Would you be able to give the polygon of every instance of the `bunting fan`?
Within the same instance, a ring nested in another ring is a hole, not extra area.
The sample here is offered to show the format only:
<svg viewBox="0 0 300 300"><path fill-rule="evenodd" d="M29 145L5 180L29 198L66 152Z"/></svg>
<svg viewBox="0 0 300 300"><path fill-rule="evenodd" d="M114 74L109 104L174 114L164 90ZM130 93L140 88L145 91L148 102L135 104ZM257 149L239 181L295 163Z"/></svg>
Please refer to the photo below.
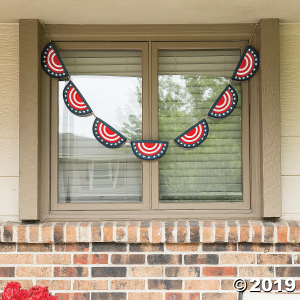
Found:
<svg viewBox="0 0 300 300"><path fill-rule="evenodd" d="M86 101L83 96L72 81L69 81L67 85L65 87L63 93L63 98L66 105L69 110L74 114L78 116L87 116L93 113L90 107Z"/></svg>
<svg viewBox="0 0 300 300"><path fill-rule="evenodd" d="M247 80L253 76L257 70L259 62L259 58L258 54L254 49L249 46L248 45L240 59L238 64L232 76L232 79L235 80L239 81L243 81Z"/></svg>
<svg viewBox="0 0 300 300"><path fill-rule="evenodd" d="M47 74L52 77L56 78L60 78L67 77L68 73L57 51L52 43L50 42L44 49L42 52L41 58L41 62L44 69Z"/></svg>
<svg viewBox="0 0 300 300"><path fill-rule="evenodd" d="M94 122L93 127L93 133L96 139L103 145L108 148L116 148L120 147L125 143L127 139L120 133L112 127L99 118L97 117Z"/></svg>
<svg viewBox="0 0 300 300"><path fill-rule="evenodd" d="M208 134L209 130L209 129L208 125L205 119L204 119L199 122L180 135L176 138L175 137L174 141L177 145L186 149L191 149L196 147L200 145L206 138Z"/></svg>
<svg viewBox="0 0 300 300"><path fill-rule="evenodd" d="M227 85L227 86L220 95L217 99L208 113L208 116L214 118L221 119L226 117L230 115L236 106L238 101L238 96L236 92L232 86L231 85Z"/></svg>
<svg viewBox="0 0 300 300"><path fill-rule="evenodd" d="M160 158L166 153L168 146L168 142L166 141L161 141L141 140L137 140L135 141L131 141L131 146L134 154L139 158L145 160L154 160Z"/></svg>

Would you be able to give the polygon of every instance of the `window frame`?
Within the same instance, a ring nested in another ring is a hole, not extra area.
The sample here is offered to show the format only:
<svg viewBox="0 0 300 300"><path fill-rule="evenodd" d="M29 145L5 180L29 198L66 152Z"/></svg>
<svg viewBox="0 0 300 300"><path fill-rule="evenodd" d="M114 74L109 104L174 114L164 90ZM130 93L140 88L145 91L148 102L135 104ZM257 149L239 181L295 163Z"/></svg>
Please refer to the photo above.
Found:
<svg viewBox="0 0 300 300"><path fill-rule="evenodd" d="M51 95L57 92L50 84L51 79L43 72L40 63L40 54L42 49L49 42L38 20L20 20L20 202L20 220L43 220L54 221L58 220L143 219L163 218L172 219L193 219L216 218L221 219L244 218L281 217L280 139L279 65L279 28L278 19L267 19L261 21L252 41L253 47L257 49L260 55L261 64L257 74L246 83L248 88L243 88L243 93L249 94L251 98L249 105L250 117L249 124L251 141L249 145L250 161L250 173L249 187L251 198L251 203L246 210L215 210L206 208L202 210L188 209L183 210L167 209L157 210L157 207L148 205L150 210L139 211L135 210L127 211L83 211L72 210L66 211L56 211L50 210L49 200L55 187L50 185L53 163L50 153L50 133L55 128L50 128ZM255 24L228 24L214 25L51 25L46 25L53 41L67 42L123 41L140 42L144 41L163 42L172 42L176 41L187 42L247 41L251 35ZM146 177L158 171L158 162L143 162L147 165L153 163L147 170ZM152 193L158 193L158 184L156 189L152 184ZM154 92L148 87L149 100ZM150 133L150 137L154 139L156 134ZM267 111L272 112L272 118L269 117ZM154 65L149 58L149 66ZM27 69L31 70L29 77ZM150 85L153 79L149 78Z"/></svg>

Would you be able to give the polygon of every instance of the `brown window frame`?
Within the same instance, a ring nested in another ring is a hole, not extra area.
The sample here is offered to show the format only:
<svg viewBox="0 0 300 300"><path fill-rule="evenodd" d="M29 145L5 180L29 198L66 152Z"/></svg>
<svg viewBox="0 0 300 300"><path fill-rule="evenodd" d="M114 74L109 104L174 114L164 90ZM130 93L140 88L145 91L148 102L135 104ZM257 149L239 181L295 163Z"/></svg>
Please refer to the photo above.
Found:
<svg viewBox="0 0 300 300"><path fill-rule="evenodd" d="M20 219L25 220L34 220L38 219L53 221L61 220L144 219L162 218L166 219L193 219L216 218L220 219L274 217L281 217L280 139L279 67L279 25L277 19L261 20L251 44L259 51L261 63L258 73L251 80L242 83L243 105L243 113L246 117L242 118L243 133L249 131L248 138L243 140L243 177L248 179L244 181L243 187L245 200L241 203L213 203L163 204L158 202L158 161L143 162L143 204L139 207L135 204L127 204L119 210L111 210L107 204L91 204L90 210L81 210L86 205L76 204L56 205L57 185L55 185L57 170L57 154L54 149L57 129L57 120L50 117L57 113L55 103L57 92L57 80L49 77L42 71L39 62L40 52L48 42L39 22L35 20L20 20ZM60 49L90 49L116 46L142 48L144 53L149 52L149 56L143 56L143 62L149 69L143 67L143 77L148 79L143 81L143 102L150 110L143 109L143 123L149 123L151 126L143 126L143 139L156 139L158 133L157 88L157 49L170 48L175 49L206 48L214 49L225 48L245 48L255 24L224 24L218 25L126 25L119 26L109 25L47 25L50 35ZM34 65L30 79L26 73L26 67ZM269 107L272 112L271 121L266 111ZM29 92L28 85L34 89ZM30 127L32 136L28 136ZM26 90L29 94L23 97ZM24 160L30 156L29 162ZM148 119L149 111L152 116ZM249 102L243 100L249 98ZM29 174L35 175L29 178Z"/></svg>

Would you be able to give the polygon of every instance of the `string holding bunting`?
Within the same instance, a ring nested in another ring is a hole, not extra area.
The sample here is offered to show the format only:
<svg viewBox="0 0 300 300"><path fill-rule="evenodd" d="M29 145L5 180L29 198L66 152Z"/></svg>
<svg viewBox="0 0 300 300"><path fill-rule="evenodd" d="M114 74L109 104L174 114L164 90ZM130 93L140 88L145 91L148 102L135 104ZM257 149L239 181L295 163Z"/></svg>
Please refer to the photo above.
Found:
<svg viewBox="0 0 300 300"><path fill-rule="evenodd" d="M134 154L139 158L145 160L154 160L160 158L166 153L168 146L168 142L166 141L143 140L137 140L135 141L131 141L131 146Z"/></svg>
<svg viewBox="0 0 300 300"><path fill-rule="evenodd" d="M212 118L219 119L220 119L224 118L228 116L232 113L236 106L238 101L238 97L237 93L231 85L227 85L227 86L220 95L217 99L208 113L208 116Z"/></svg>
<svg viewBox="0 0 300 300"><path fill-rule="evenodd" d="M122 146L127 140L124 136L112 127L99 118L97 116L96 118L93 125L93 133L96 139L103 145L108 148L118 148Z"/></svg>
<svg viewBox="0 0 300 300"><path fill-rule="evenodd" d="M243 81L247 80L253 76L256 72L258 67L259 62L259 58L258 54L254 49L249 46L247 46L243 54L240 59L238 64L232 76L232 80Z"/></svg>
<svg viewBox="0 0 300 300"><path fill-rule="evenodd" d="M52 42L50 42L44 49L41 56L41 62L44 69L47 74L52 77L57 78L69 77L67 70L64 65L59 55Z"/></svg>
<svg viewBox="0 0 300 300"><path fill-rule="evenodd" d="M92 114L96 117L93 126L93 133L96 139L103 145L108 148L117 148L123 146L127 140L123 135L95 115L87 102L74 83L70 80L64 89L63 96L64 101L68 109L74 114L78 116L88 116ZM59 78L70 77L65 66L53 44L44 25L43 25L50 42L44 49L41 56L41 61L43 68L48 75L55 78ZM256 24L251 37L249 43L241 57L232 76L232 80L239 81L243 81L247 80L253 76L257 70L259 63L259 57L257 52L249 45L254 34L257 24ZM237 93L229 83L219 96L212 106L208 114L209 118L222 119L230 115L237 105L238 99ZM202 144L207 137L209 132L209 126L204 118L174 139L176 145L185 149L192 149ZM131 141L132 152L139 158L145 160L154 160L162 157L166 152L169 144L167 141L141 140Z"/></svg>
<svg viewBox="0 0 300 300"><path fill-rule="evenodd" d="M205 140L208 135L209 129L208 125L205 119L204 119L199 122L180 135L174 139L174 141L177 145L186 149L191 149L196 147L200 145Z"/></svg>
<svg viewBox="0 0 300 300"><path fill-rule="evenodd" d="M78 116L88 116L92 114L92 111L90 107L78 89L72 81L69 81L67 85L65 87L63 91L63 98L66 105L69 110L74 114Z"/></svg>

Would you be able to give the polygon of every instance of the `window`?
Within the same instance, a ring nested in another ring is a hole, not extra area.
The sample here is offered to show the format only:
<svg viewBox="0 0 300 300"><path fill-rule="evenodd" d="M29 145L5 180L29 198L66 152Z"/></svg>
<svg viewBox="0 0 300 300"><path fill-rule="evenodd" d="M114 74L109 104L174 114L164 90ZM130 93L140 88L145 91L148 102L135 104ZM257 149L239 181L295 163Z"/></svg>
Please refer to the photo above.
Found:
<svg viewBox="0 0 300 300"><path fill-rule="evenodd" d="M79 118L72 115L57 103L65 82L47 78L42 72L41 109L46 118L40 121L42 131L48 133L41 138L40 169L43 175L42 183L41 218L49 220L70 219L104 219L193 218L214 217L218 218L257 217L263 215L260 185L260 131L261 122L257 113L261 110L259 89L261 74L242 84L233 84L239 95L239 105L230 117L222 121L208 121L210 132L206 141L196 149L189 151L170 145L166 155L159 160L150 162L140 160L134 157L129 145L115 150L102 147L91 135L93 117ZM73 32L66 32L63 26L49 26L50 33L73 80L98 117L114 127L130 139L171 140L204 117L216 98L225 87L252 32L253 26L244 25L233 31L229 25L224 27L213 26L208 30L205 26L183 27L170 28L162 26L122 27L122 34L114 27L107 27L110 38L96 30L85 36L76 33L76 25ZM252 41L260 48L259 33ZM93 101L96 97L112 103ZM109 86L118 86L114 91ZM122 95L122 102L117 99ZM137 31L134 35L133 28Z"/></svg>

